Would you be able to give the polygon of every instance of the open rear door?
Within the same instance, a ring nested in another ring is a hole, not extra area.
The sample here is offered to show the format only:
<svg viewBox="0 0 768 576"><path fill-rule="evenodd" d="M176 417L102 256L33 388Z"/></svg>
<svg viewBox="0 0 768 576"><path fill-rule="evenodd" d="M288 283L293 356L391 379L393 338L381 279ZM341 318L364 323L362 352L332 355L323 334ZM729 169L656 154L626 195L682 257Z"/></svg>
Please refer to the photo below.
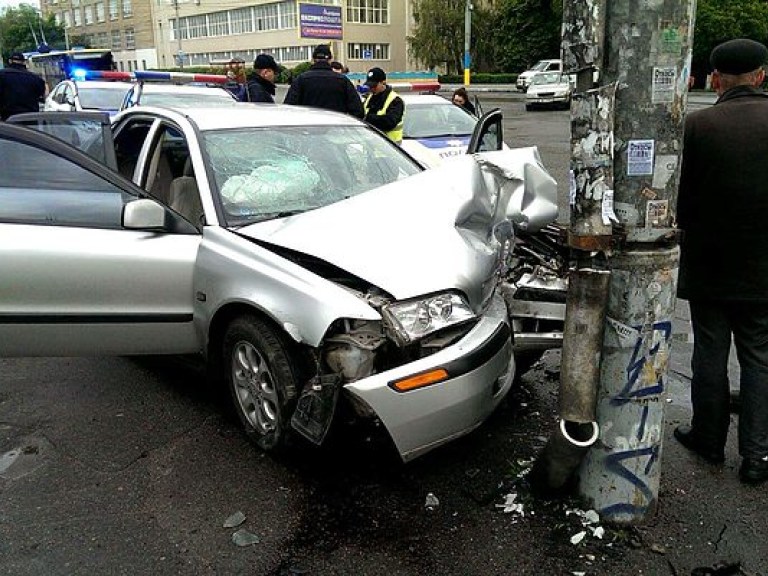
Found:
<svg viewBox="0 0 768 576"><path fill-rule="evenodd" d="M502 114L500 109L496 108L483 115L478 122L474 130L466 153L471 154L478 152L484 152L501 150L503 145Z"/></svg>
<svg viewBox="0 0 768 576"><path fill-rule="evenodd" d="M18 124L44 132L69 144L95 159L107 167L117 170L117 164L109 115L104 112L43 112L39 113L27 113L15 115L8 119L9 123Z"/></svg>

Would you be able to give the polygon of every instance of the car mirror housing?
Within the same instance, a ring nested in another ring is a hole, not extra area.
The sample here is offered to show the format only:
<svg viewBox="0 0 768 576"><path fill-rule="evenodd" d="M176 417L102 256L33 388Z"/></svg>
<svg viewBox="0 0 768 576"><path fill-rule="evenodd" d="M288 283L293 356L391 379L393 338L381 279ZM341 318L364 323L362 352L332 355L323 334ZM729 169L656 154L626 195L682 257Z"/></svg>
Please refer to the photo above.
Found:
<svg viewBox="0 0 768 576"><path fill-rule="evenodd" d="M165 227L166 211L164 207L154 200L147 198L140 198L129 202L124 205L122 215L122 226L127 229L150 230L163 230Z"/></svg>

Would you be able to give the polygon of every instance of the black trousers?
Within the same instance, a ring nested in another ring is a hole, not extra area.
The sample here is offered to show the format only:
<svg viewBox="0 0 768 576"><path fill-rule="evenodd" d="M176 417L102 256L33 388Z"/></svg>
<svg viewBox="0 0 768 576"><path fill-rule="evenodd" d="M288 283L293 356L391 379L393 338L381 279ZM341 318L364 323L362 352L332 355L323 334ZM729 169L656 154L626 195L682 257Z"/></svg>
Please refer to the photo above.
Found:
<svg viewBox="0 0 768 576"><path fill-rule="evenodd" d="M693 300L689 302L694 336L694 350L692 360L692 382L691 393L693 409L692 427L699 438L716 450L724 447L730 422L729 401L728 363L732 335L741 372L740 382L742 407L739 417L738 436L739 453L742 457L758 459L768 455L768 304L757 303Z"/></svg>

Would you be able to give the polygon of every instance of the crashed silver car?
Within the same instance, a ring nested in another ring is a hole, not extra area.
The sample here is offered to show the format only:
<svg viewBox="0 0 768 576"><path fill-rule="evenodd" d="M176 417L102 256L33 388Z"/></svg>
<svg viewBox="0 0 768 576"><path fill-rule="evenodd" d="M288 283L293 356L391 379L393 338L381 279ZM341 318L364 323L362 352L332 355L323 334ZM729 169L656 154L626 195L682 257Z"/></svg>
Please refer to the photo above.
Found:
<svg viewBox="0 0 768 576"><path fill-rule="evenodd" d="M348 403L359 418L380 420L407 461L476 428L495 408L511 386L514 374L510 325L497 284L513 220L524 224L556 206L555 183L542 168L534 148L471 155L443 168L426 172L396 146L363 123L339 114L292 107L233 104L231 108L168 109L141 107L118 114L105 151L95 154L109 124L89 128L79 115L55 114L56 122L72 122L81 148L99 157L99 161L48 135L21 125L0 124L0 294L0 356L140 354L201 354L226 385L248 437L264 450L279 450L295 432L316 443L323 442L339 402ZM54 120L34 115L16 120L44 131ZM496 141L477 130L476 148Z"/></svg>

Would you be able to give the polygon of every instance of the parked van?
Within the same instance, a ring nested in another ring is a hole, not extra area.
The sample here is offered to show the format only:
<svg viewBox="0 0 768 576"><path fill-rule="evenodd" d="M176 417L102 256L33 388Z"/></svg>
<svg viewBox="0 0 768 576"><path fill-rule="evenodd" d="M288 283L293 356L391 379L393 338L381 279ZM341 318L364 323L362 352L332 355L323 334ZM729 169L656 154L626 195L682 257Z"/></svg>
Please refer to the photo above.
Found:
<svg viewBox="0 0 768 576"><path fill-rule="evenodd" d="M541 72L562 72L562 59L545 59L538 62L531 68L521 73L518 77L516 82L516 86L519 91L526 91L531 81L532 77Z"/></svg>

